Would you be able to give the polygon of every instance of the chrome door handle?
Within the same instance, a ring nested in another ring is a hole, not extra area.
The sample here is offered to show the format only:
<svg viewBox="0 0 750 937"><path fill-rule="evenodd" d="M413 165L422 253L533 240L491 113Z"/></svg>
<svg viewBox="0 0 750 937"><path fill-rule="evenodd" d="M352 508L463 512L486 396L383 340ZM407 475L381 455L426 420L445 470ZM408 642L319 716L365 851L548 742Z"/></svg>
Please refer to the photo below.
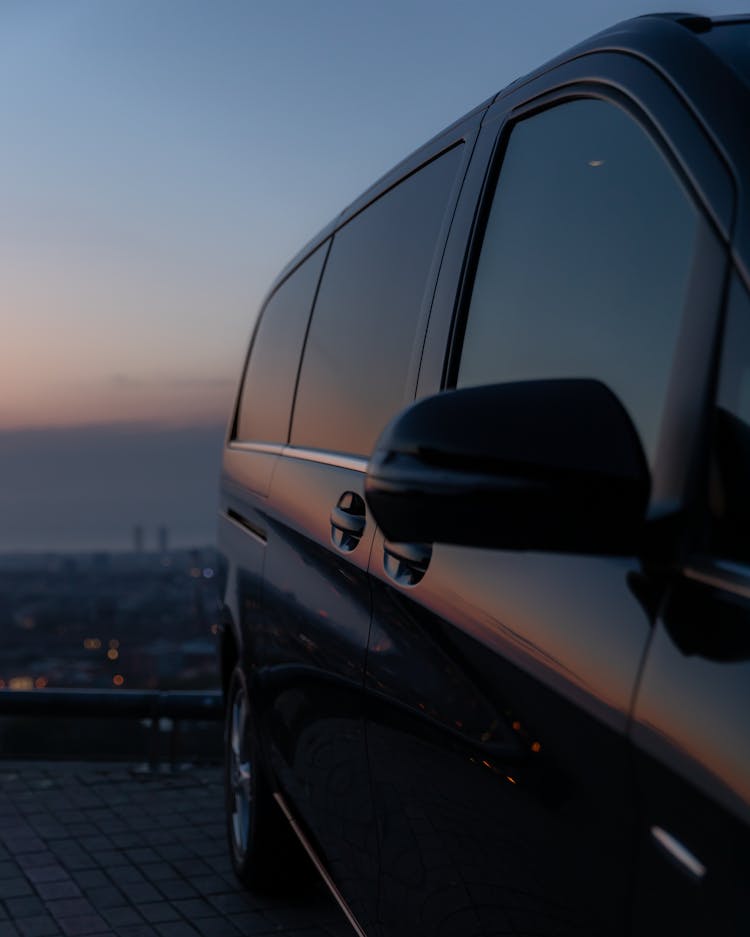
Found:
<svg viewBox="0 0 750 937"><path fill-rule="evenodd" d="M331 533L331 539L334 545L343 552L351 552L359 543L364 532L366 524L366 508L363 498L354 492L348 491L342 494L337 503L333 508L330 515Z"/></svg>
<svg viewBox="0 0 750 937"><path fill-rule="evenodd" d="M417 543L393 543L389 541L384 541L384 568L389 577L399 584L408 586L417 584L424 577L432 555L432 545Z"/></svg>

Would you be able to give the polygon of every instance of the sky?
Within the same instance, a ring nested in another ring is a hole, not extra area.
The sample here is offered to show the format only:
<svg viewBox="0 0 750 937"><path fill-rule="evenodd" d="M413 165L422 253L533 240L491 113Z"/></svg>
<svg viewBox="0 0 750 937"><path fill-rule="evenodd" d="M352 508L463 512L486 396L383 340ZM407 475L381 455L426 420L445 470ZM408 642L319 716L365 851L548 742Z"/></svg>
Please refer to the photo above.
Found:
<svg viewBox="0 0 750 937"><path fill-rule="evenodd" d="M632 0L525 0L511 4L502 0L383 0L377 4L348 0L274 0L0 0L0 268L3 338L0 348L0 429L17 448L36 433L60 441L60 432L124 431L134 447L137 426L150 441L164 429L186 431L204 446L206 428L220 439L258 305L274 277L296 251L377 177L439 130L513 80L576 42L616 21L662 8L662 4ZM15 503L20 462L12 472L0 458L0 550L12 547L1 502ZM707 2L684 9L709 14L742 10L735 2ZM81 471L107 483L91 456L81 457ZM215 490L213 467L199 491ZM51 535L39 527L35 543Z"/></svg>

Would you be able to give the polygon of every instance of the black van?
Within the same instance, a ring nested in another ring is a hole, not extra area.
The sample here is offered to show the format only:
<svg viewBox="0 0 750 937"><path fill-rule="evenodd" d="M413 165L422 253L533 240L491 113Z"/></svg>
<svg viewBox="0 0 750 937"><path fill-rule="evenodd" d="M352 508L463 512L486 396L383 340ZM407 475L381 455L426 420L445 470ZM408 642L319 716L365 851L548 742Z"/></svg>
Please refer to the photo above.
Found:
<svg viewBox="0 0 750 937"><path fill-rule="evenodd" d="M222 663L227 705L227 819L234 870L251 888L288 888L303 873L301 842L360 935L745 935L750 933L750 164L750 18L717 20L675 14L631 20L589 40L477 107L382 178L302 250L276 280L255 329L224 452L219 542L225 561Z"/></svg>

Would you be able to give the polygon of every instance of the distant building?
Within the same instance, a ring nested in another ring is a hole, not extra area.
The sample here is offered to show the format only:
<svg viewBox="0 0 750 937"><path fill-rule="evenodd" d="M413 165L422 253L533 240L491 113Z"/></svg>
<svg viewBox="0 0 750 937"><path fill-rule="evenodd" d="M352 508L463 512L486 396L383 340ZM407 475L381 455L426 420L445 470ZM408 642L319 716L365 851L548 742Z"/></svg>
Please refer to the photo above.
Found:
<svg viewBox="0 0 750 937"><path fill-rule="evenodd" d="M134 551L137 553L142 553L144 545L144 533L142 525L135 525L133 529L133 537Z"/></svg>
<svg viewBox="0 0 750 937"><path fill-rule="evenodd" d="M168 552L169 544L169 534L167 526L159 526L157 533L158 549L161 554L165 554Z"/></svg>

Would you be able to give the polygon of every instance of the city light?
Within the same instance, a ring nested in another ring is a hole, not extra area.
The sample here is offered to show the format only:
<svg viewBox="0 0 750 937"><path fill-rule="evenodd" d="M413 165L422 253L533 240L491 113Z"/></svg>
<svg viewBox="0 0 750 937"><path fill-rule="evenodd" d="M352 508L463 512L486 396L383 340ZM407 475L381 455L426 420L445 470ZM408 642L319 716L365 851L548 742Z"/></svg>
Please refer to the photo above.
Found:
<svg viewBox="0 0 750 937"><path fill-rule="evenodd" d="M25 690L30 690L34 688L34 682L31 676L18 676L10 679L9 684L10 689L18 691Z"/></svg>
<svg viewBox="0 0 750 937"><path fill-rule="evenodd" d="M41 689L45 688L48 684L47 678L43 676L39 676L34 680L34 685L36 689Z"/></svg>
<svg viewBox="0 0 750 937"><path fill-rule="evenodd" d="M120 674L115 674L112 680L113 684L118 687L123 685L125 681L123 676Z"/></svg>
<svg viewBox="0 0 750 937"><path fill-rule="evenodd" d="M219 632L210 633L216 619L215 588L218 566L212 549L184 551L178 549L168 556L172 570L165 572L159 554L84 552L64 557L13 555L0 557L0 592L12 615L4 640L4 672L0 690L9 691L11 677L15 690L44 692L44 687L129 689L156 688L167 690L184 686L196 689L219 686L215 643ZM23 625L24 620L34 621L33 631ZM215 573L210 579L203 578L205 569ZM122 677L122 684L112 682L115 673ZM199 575L191 579L191 568Z"/></svg>

